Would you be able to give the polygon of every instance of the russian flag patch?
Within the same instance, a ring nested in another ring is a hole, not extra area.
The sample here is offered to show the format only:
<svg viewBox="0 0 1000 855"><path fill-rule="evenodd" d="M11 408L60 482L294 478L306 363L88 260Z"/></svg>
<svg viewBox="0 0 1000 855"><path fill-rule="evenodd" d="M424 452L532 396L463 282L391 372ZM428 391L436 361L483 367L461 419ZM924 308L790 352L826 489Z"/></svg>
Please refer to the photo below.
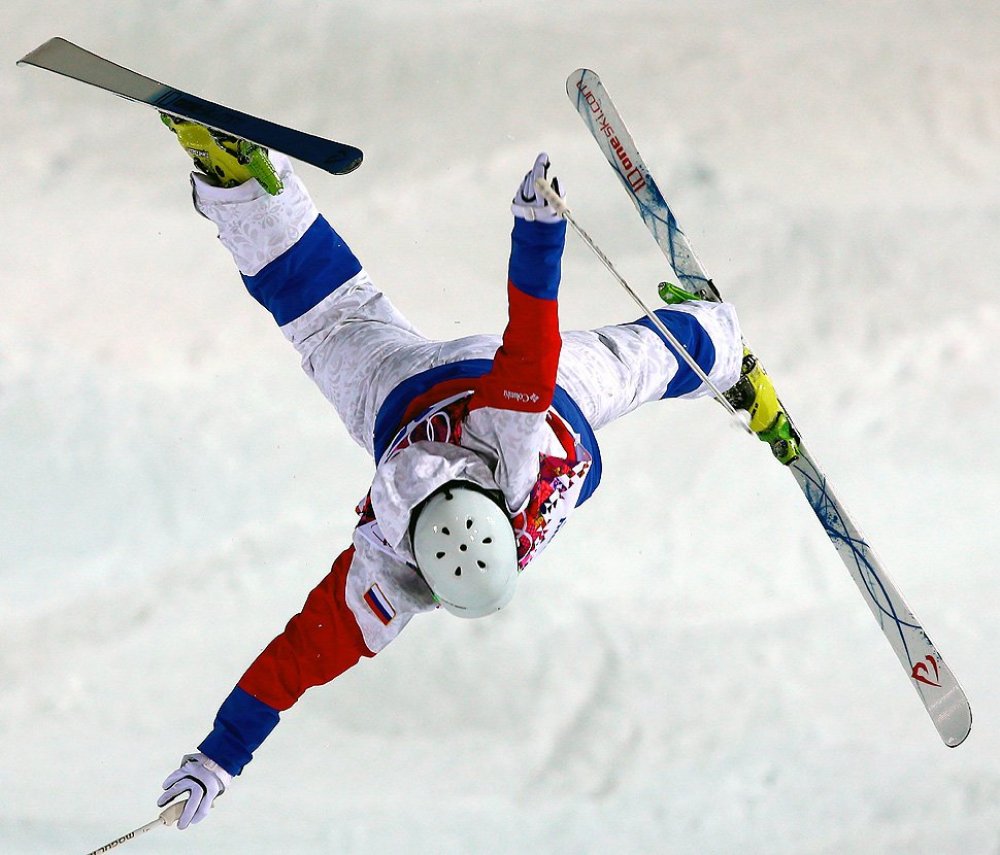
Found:
<svg viewBox="0 0 1000 855"><path fill-rule="evenodd" d="M380 621L383 625L387 625L396 617L396 612L376 582L364 593L364 600L370 609Z"/></svg>

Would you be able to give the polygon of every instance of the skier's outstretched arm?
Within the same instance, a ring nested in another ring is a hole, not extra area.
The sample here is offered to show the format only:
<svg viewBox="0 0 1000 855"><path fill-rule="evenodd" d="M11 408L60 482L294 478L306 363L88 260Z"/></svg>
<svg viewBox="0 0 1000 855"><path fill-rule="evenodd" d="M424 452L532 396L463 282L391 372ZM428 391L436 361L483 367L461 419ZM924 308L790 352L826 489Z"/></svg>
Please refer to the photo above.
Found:
<svg viewBox="0 0 1000 855"><path fill-rule="evenodd" d="M398 574L385 564L387 560L355 537L355 543L338 557L328 575L310 592L302 608L255 659L218 710L211 731L198 747L199 753L185 756L178 770L166 779L160 806L183 794L189 799L179 825L180 829L204 819L212 802L246 766L280 720L280 714L294 705L308 689L331 681L363 659L374 656L397 636L415 614L435 607L425 587L410 570L400 563Z"/></svg>
<svg viewBox="0 0 1000 855"><path fill-rule="evenodd" d="M339 556L330 572L309 595L301 611L290 620L284 631L271 642L254 661L219 709L211 731L198 747L199 753L185 756L178 769L163 782L164 792L157 803L162 806L182 795L188 799L178 825L181 830L204 819L215 799L224 792L234 776L239 775L259 747L279 722L279 714L293 705L309 687L327 682L355 664L364 656L374 655L365 644L357 623L347 606L343 594L354 551L353 546Z"/></svg>
<svg viewBox="0 0 1000 855"><path fill-rule="evenodd" d="M553 401L562 343L558 314L558 294L561 277L561 262L567 225L535 191L533 181L549 172L549 158L542 152L516 191L512 207L514 218L508 274L508 322L490 371L479 380L469 405L465 443L492 458L496 482L501 484L510 511L521 508L538 476L539 451L552 452L552 432L546 424L546 414Z"/></svg>
<svg viewBox="0 0 1000 855"><path fill-rule="evenodd" d="M258 655L219 710L212 731L198 748L232 775L238 775L278 722L280 713L291 707L308 689L328 682L354 665L362 658L374 655L365 642L357 621L347 604L345 595L347 580L355 550L352 546L338 557L328 575L310 592L301 611L290 620L284 630Z"/></svg>
<svg viewBox="0 0 1000 855"><path fill-rule="evenodd" d="M513 203L514 223L508 273L508 321L500 348L496 352L491 370L480 381L470 408L488 407L521 412L543 413L552 404L561 344L557 301L561 275L561 259L565 242L566 224L534 190L535 179L546 175L550 165L547 154L541 153L517 190Z"/></svg>

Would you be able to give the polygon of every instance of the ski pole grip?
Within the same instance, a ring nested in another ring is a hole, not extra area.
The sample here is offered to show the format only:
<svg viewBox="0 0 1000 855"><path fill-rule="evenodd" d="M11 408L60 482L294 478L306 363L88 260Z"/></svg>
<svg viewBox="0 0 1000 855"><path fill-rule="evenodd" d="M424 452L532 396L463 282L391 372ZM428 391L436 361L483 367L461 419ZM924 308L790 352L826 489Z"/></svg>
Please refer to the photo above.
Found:
<svg viewBox="0 0 1000 855"><path fill-rule="evenodd" d="M158 820L167 826L171 826L175 824L180 817L188 800L184 799L172 803L165 808L160 814Z"/></svg>
<svg viewBox="0 0 1000 855"><path fill-rule="evenodd" d="M550 182L545 178L541 177L535 180L535 187L537 191L541 193L544 198L557 214L564 217L569 213L569 209L564 200L555 191L552 187Z"/></svg>

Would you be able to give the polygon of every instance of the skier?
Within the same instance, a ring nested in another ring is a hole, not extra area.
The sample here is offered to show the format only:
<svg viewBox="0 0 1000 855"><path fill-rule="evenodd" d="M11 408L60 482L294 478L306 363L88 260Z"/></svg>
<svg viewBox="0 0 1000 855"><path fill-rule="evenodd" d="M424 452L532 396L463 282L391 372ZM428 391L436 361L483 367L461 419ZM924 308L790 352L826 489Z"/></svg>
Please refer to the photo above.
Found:
<svg viewBox="0 0 1000 855"><path fill-rule="evenodd" d="M284 629L253 662L218 711L211 732L165 781L158 805L187 797L178 828L199 822L287 711L308 688L329 682L363 658L378 654L416 614L440 608L463 618L480 618L503 608L513 596L520 571L543 550L575 507L593 495L602 473L595 431L644 403L663 398L697 398L711 393L688 365L678 359L648 319L591 330L559 333L557 303L566 224L535 191L534 180L549 173L549 158L542 152L516 191L508 281L508 322L502 337L479 335L451 341L431 341L416 331L375 286L351 250L317 210L287 158L195 124L163 116L199 168L191 175L196 209L215 224L250 293L269 311L301 356L304 369L336 409L352 437L377 463L371 488L360 504L352 541ZM728 390L740 380L743 345L732 306L691 300L656 312L718 388ZM769 412L778 405L764 377L744 373L743 387L752 382L751 398Z"/></svg>

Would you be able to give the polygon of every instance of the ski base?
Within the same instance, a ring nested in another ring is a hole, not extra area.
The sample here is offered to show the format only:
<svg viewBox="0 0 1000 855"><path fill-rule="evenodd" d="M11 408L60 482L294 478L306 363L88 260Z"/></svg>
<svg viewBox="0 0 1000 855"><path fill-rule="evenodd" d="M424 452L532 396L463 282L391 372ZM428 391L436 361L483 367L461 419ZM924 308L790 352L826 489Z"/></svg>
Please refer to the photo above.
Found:
<svg viewBox="0 0 1000 855"><path fill-rule="evenodd" d="M94 54L60 37L49 40L19 60L18 65L29 65L44 69L104 90L131 101L148 105L163 113L192 121L284 154L334 174L350 173L362 163L363 153L353 146L316 136L232 109L144 76Z"/></svg>

